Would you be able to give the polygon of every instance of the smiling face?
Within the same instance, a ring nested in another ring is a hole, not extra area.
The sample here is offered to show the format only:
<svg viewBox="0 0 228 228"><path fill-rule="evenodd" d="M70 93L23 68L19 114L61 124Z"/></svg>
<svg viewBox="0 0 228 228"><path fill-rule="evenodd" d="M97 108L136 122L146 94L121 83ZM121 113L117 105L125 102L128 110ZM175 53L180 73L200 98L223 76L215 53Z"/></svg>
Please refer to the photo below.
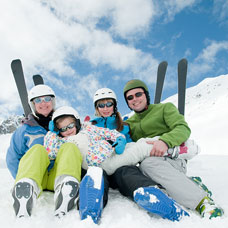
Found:
<svg viewBox="0 0 228 228"><path fill-rule="evenodd" d="M98 116L107 117L111 116L114 112L114 103L112 99L101 99L103 100L99 100L97 103L96 111L97 111ZM104 107L100 107L103 106L100 104L104 104ZM110 104L112 103L113 105ZM109 106L111 107L106 107Z"/></svg>
<svg viewBox="0 0 228 228"><path fill-rule="evenodd" d="M75 123L75 119L74 118L69 116L70 117L63 117L57 120L56 123L57 128L59 129L67 127L67 130L63 132L62 133L60 129L60 133L63 138L64 137L75 135L76 135L77 131ZM74 125L71 129L71 123L74 123Z"/></svg>
<svg viewBox="0 0 228 228"><path fill-rule="evenodd" d="M131 90L130 90L126 93L126 97L129 107L133 110L137 112L139 112L143 110L147 107L147 99L143 89L141 88L136 88Z"/></svg>
<svg viewBox="0 0 228 228"><path fill-rule="evenodd" d="M48 116L53 109L53 104L51 99L49 102L45 102L43 99L42 102L38 103L36 103L33 101L35 107L36 113L40 114L46 117ZM39 98L43 98L46 96L43 96Z"/></svg>

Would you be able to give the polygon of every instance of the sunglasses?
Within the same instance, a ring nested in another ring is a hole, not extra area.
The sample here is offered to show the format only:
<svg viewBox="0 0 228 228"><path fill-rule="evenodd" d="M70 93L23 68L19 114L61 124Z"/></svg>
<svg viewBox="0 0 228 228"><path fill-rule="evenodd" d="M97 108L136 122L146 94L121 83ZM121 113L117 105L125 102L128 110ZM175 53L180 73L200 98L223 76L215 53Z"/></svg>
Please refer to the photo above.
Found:
<svg viewBox="0 0 228 228"><path fill-rule="evenodd" d="M134 96L137 98L142 96L144 93L145 92L138 92L134 95L130 95L126 97L128 101L129 100L133 100Z"/></svg>
<svg viewBox="0 0 228 228"><path fill-rule="evenodd" d="M33 100L35 104L38 104L43 102L44 101L46 103L51 101L52 99L52 97L50 96L46 96L42 97L38 97Z"/></svg>
<svg viewBox="0 0 228 228"><path fill-rule="evenodd" d="M59 129L60 132L65 132L69 129L71 129L75 127L77 125L73 122L68 125Z"/></svg>
<svg viewBox="0 0 228 228"><path fill-rule="evenodd" d="M112 102L109 102L105 103L100 103L96 106L99 108L105 108L105 106L108 108L113 106L115 104Z"/></svg>

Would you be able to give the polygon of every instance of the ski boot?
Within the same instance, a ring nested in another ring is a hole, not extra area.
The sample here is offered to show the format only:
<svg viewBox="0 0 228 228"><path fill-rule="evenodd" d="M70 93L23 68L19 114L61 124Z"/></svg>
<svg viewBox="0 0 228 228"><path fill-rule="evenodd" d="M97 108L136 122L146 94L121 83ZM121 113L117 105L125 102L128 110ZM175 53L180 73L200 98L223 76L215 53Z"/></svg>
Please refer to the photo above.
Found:
<svg viewBox="0 0 228 228"><path fill-rule="evenodd" d="M215 203L211 197L206 196L200 203L197 207L196 209L202 217L205 217L210 219L218 217L221 217L224 213L223 209L215 204Z"/></svg>
<svg viewBox="0 0 228 228"><path fill-rule="evenodd" d="M70 176L65 176L61 183L56 185L54 197L55 206L55 210L54 214L55 216L60 218L75 207L77 203L78 197L79 188L79 184L77 180L74 177Z"/></svg>
<svg viewBox="0 0 228 228"><path fill-rule="evenodd" d="M87 173L82 180L80 185L79 198L79 210L80 216L82 220L87 218L89 216L91 217L95 224L98 224L100 220L102 211L103 209L103 204L104 186L103 171L101 168L97 167L89 167Z"/></svg>
<svg viewBox="0 0 228 228"><path fill-rule="evenodd" d="M146 210L151 213L156 214L164 218L168 219L172 221L178 221L184 216L189 216L189 214L177 204L174 200L169 197L158 188L156 187L141 187L134 191L134 200L138 205Z"/></svg>
<svg viewBox="0 0 228 228"><path fill-rule="evenodd" d="M12 192L12 196L14 200L13 207L15 211L16 216L19 218L23 217L27 217L31 216L32 211L34 203L37 198L38 192L38 187L35 182L31 179L27 178L23 178L15 184L15 185Z"/></svg>
<svg viewBox="0 0 228 228"><path fill-rule="evenodd" d="M200 187L206 192L208 197L211 197L212 196L212 192L209 190L205 184L203 184L202 179L199 177L192 177L194 176L190 177L198 186L199 184L199 188Z"/></svg>

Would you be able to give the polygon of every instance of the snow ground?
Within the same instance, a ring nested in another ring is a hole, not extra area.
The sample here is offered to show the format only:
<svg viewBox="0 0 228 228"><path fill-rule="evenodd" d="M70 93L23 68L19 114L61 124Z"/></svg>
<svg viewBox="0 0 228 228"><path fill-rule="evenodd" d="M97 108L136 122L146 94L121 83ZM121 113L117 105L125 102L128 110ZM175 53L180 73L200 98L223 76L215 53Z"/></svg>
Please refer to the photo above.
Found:
<svg viewBox="0 0 228 228"><path fill-rule="evenodd" d="M228 209L228 196L227 191L228 187L228 183L226 175L228 172L228 155L209 155L201 154L189 161L188 166L188 176L200 176L203 180L203 181L213 193L213 197L216 203L220 205L225 210L225 214L222 218L214 219L215 220L202 219L197 213L190 211L191 216L183 219L179 222L174 222L150 215L140 208L132 201L122 196L115 190L110 189L110 195L108 204L103 212L101 222L99 226L101 228L118 228L127 227L136 228L140 227L167 228L179 227L192 228L204 227L211 228L219 227L220 228L228 228L228 217L227 213ZM78 211L75 209L62 219L55 218L53 215L54 208L53 193L49 192L44 192L38 200L31 217L27 219L16 219L14 213L12 205L12 199L10 191L14 183L14 181L6 167L5 160L5 156L11 135L1 135L0 138L2 145L0 151L0 206L0 215L1 227L8 228L28 228L41 228L76 227L85 228L90 227L98 227L90 219L82 221L80 220Z"/></svg>

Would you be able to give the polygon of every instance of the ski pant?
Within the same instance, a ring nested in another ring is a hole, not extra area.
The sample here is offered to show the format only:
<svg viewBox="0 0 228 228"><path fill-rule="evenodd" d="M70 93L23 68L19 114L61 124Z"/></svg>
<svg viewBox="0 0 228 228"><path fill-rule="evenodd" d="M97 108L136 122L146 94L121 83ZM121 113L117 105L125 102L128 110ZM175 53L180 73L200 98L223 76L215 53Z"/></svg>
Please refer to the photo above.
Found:
<svg viewBox="0 0 228 228"><path fill-rule="evenodd" d="M110 184L112 188L118 188L118 189L121 194L130 198L133 200L135 190L141 187L155 186L156 185L162 188L162 186L158 184L153 180L149 177L143 174L139 168L140 167L134 166L124 166L117 169L114 174L110 176Z"/></svg>
<svg viewBox="0 0 228 228"><path fill-rule="evenodd" d="M189 178L186 175L186 161L182 159L172 159L165 157L148 157L140 164L140 168L144 174L151 178L155 181L163 186L170 197L172 197L175 201L189 209L195 209L204 197L208 194Z"/></svg>
<svg viewBox="0 0 228 228"><path fill-rule="evenodd" d="M16 182L23 178L29 178L35 181L41 191L45 189L53 191L56 178L62 175L67 175L75 177L80 183L81 177L81 171L82 157L80 152L76 145L69 143L64 143L60 148L53 167L48 173L48 167L50 163L46 149L41 145L38 144L29 149L20 161L16 178Z"/></svg>
<svg viewBox="0 0 228 228"><path fill-rule="evenodd" d="M124 151L122 154L118 154L114 153L110 157L106 159L101 163L101 167L106 171L108 175L110 175L114 173L116 169L123 166L130 165L135 165L145 159L145 158L150 156L150 151L152 150L153 146L152 144L147 144L144 138L143 140L139 140L141 141L127 143Z"/></svg>

